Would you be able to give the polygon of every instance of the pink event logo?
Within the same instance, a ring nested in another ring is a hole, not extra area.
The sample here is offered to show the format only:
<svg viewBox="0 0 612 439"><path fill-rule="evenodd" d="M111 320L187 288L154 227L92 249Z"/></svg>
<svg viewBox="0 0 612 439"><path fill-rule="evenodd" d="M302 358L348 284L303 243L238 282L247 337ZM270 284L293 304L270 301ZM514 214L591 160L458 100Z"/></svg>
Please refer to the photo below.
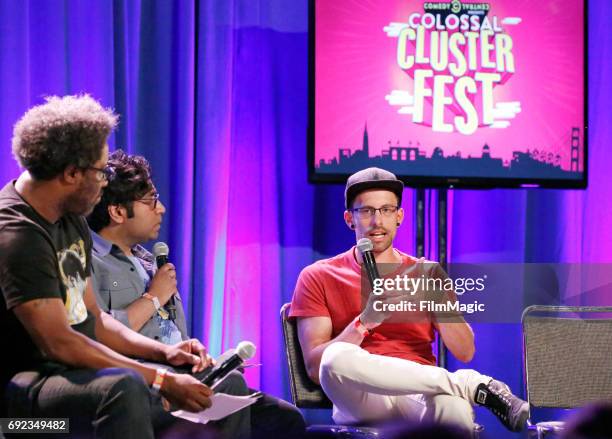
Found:
<svg viewBox="0 0 612 439"><path fill-rule="evenodd" d="M392 22L383 28L387 36L397 39L396 63L412 80L412 90L393 90L385 98L391 105L399 107L398 113L410 116L413 123L430 126L434 132L473 134L480 127L507 128L522 108L519 101L495 102L493 91L495 87L504 85L513 75L516 69L512 38L504 28L521 23L520 17L506 17L502 19L490 13L490 5L486 3L469 3L455 0L451 2L424 2L424 13L416 12L410 14L406 23Z"/></svg>

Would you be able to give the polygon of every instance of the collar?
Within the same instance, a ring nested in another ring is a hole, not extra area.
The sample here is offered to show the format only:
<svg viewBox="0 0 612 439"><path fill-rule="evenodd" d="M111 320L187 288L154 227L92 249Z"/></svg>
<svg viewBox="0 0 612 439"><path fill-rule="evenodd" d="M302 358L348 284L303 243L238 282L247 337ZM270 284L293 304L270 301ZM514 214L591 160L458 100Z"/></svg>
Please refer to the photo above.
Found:
<svg viewBox="0 0 612 439"><path fill-rule="evenodd" d="M144 247L138 244L132 248L132 252L134 256L149 263L154 263L154 258L151 252L150 252Z"/></svg>
<svg viewBox="0 0 612 439"><path fill-rule="evenodd" d="M90 228L90 231L93 243L93 251L103 257L108 255L111 251L114 244L108 241L92 230Z"/></svg>
<svg viewBox="0 0 612 439"><path fill-rule="evenodd" d="M90 228L90 231L93 243L93 251L102 258L112 253L114 248L120 255L124 255L120 248L104 238L92 230ZM132 248L132 252L135 257L141 260L143 260L150 264L154 264L154 259L151 253L142 246L137 244Z"/></svg>

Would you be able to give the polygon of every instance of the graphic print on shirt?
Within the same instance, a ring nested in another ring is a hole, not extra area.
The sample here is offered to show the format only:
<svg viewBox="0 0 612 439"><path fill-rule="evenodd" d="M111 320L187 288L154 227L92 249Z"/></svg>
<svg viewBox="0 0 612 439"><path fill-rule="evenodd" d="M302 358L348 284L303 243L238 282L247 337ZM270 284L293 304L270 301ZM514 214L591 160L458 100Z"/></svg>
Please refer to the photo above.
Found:
<svg viewBox="0 0 612 439"><path fill-rule="evenodd" d="M69 323L71 325L79 324L85 320L87 316L87 310L83 298L86 285L86 258L84 241L81 239L69 247L58 252L58 258L61 277L63 283L66 289L66 297L65 306Z"/></svg>

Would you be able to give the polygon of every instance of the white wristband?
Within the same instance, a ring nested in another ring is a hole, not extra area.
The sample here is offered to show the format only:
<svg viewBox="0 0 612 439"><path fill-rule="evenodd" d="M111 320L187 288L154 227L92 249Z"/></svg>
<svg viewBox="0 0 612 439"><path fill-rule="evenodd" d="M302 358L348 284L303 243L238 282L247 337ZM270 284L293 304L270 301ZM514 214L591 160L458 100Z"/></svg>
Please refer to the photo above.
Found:
<svg viewBox="0 0 612 439"><path fill-rule="evenodd" d="M151 301L154 305L156 310L159 310L161 307L161 305L158 298L146 292L141 296L144 298Z"/></svg>

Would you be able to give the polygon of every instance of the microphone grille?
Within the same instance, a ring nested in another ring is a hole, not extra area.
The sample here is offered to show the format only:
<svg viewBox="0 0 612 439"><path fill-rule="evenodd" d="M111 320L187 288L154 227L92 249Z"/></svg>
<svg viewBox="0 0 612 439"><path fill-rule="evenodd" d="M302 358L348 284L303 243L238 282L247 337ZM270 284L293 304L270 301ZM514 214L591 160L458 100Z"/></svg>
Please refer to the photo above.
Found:
<svg viewBox="0 0 612 439"><path fill-rule="evenodd" d="M248 341L241 341L236 348L236 353L242 360L246 360L252 358L255 354L256 350L256 346L252 342Z"/></svg>
<svg viewBox="0 0 612 439"><path fill-rule="evenodd" d="M370 239L368 238L361 238L357 243L357 247L361 254L362 254L368 251L372 251L373 247L373 245Z"/></svg>
<svg viewBox="0 0 612 439"><path fill-rule="evenodd" d="M167 244L163 242L158 242L154 244L153 249L153 253L156 258L159 256L168 256L169 254L169 248Z"/></svg>

